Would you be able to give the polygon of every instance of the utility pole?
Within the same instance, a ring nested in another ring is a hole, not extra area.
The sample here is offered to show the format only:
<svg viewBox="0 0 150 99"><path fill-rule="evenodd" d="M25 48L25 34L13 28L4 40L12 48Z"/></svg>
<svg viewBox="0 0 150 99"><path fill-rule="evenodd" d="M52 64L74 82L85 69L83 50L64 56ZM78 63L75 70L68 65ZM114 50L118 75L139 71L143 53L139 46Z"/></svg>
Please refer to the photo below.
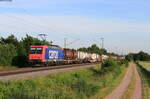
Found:
<svg viewBox="0 0 150 99"><path fill-rule="evenodd" d="M67 46L66 41L67 43L67 38L64 38L64 48L68 47Z"/></svg>
<svg viewBox="0 0 150 99"><path fill-rule="evenodd" d="M79 40L81 39L76 39L71 42L67 43L67 38L64 38L64 48L68 48L66 47L78 41Z"/></svg>
<svg viewBox="0 0 150 99"><path fill-rule="evenodd" d="M102 45L102 49L104 49L104 38L100 38L101 40Z"/></svg>

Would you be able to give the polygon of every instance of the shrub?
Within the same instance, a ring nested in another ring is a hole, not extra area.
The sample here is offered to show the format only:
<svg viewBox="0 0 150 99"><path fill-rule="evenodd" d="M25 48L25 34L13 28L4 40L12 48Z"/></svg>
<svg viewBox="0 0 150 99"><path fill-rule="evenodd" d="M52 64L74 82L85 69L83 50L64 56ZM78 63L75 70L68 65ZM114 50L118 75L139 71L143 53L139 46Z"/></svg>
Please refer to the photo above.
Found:
<svg viewBox="0 0 150 99"><path fill-rule="evenodd" d="M106 67L115 66L117 65L117 62L114 60L110 58L109 58L105 60L104 61L102 64L102 68Z"/></svg>
<svg viewBox="0 0 150 99"><path fill-rule="evenodd" d="M123 60L121 60L119 61L120 65L126 64L124 65L127 66L129 65L129 61L125 59Z"/></svg>
<svg viewBox="0 0 150 99"><path fill-rule="evenodd" d="M121 71L120 66L118 62L110 58L108 59L106 59L102 64L101 72L102 76L103 76L110 72L114 73L114 75L118 75Z"/></svg>

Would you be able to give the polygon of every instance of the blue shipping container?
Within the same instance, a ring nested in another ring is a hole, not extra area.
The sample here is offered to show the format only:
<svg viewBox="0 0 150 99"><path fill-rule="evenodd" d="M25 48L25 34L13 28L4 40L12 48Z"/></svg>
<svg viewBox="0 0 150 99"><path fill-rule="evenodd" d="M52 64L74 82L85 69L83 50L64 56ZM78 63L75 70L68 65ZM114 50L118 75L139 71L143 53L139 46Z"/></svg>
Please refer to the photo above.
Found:
<svg viewBox="0 0 150 99"><path fill-rule="evenodd" d="M61 61L64 60L64 51L62 49L48 48L47 47L45 54L45 59L48 61L55 61L53 60L57 61Z"/></svg>

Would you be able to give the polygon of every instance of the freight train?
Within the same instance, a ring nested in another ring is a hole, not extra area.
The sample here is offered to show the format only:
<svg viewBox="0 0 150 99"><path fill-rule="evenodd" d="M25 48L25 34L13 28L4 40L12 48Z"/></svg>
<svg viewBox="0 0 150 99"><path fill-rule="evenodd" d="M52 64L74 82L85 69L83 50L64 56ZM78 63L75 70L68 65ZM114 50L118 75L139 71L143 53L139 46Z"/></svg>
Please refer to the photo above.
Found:
<svg viewBox="0 0 150 99"><path fill-rule="evenodd" d="M83 63L100 62L102 61L102 57L98 54L94 53L90 53L74 50L72 49L62 48L56 45L49 46L45 45L41 45L37 46L37 45L35 46L31 46L30 48L29 59L29 63L34 65L36 64L40 64L45 66L61 64L68 64Z"/></svg>

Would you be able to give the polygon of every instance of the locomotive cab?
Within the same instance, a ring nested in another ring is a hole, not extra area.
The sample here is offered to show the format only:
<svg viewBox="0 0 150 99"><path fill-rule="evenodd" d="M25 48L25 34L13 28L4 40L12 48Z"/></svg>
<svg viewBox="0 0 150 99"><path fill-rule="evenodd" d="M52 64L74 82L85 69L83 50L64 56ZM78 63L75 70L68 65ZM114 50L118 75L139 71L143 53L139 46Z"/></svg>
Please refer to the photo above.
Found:
<svg viewBox="0 0 150 99"><path fill-rule="evenodd" d="M44 62L45 60L44 56L45 58L45 49L49 46L32 46L30 47L29 56L29 63L35 64Z"/></svg>

